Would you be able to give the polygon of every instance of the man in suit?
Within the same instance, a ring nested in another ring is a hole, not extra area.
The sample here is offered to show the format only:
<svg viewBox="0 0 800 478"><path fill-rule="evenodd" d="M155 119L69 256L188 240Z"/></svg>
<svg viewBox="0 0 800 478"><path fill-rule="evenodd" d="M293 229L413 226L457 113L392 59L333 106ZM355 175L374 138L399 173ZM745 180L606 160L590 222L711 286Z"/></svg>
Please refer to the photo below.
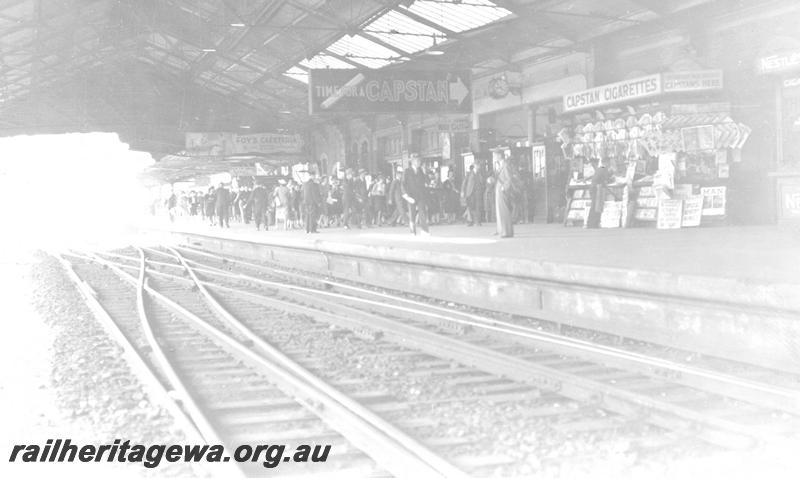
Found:
<svg viewBox="0 0 800 478"><path fill-rule="evenodd" d="M348 168L345 172L345 178L342 184L343 221L345 229L350 229L350 220L353 215L355 215L358 226L360 227L360 207L356 193L356 181L353 170Z"/></svg>
<svg viewBox="0 0 800 478"><path fill-rule="evenodd" d="M231 203L231 197L230 192L223 183L219 183L219 186L216 191L215 200L215 211L218 218L220 228L223 228L223 221L225 227L229 228L229 214Z"/></svg>
<svg viewBox="0 0 800 478"><path fill-rule="evenodd" d="M467 208L468 218L468 226L472 226L475 222L479 227L481 224L481 207L483 199L483 178L475 172L475 164L469 166L469 170L462 182L461 191L461 197L464 204Z"/></svg>
<svg viewBox="0 0 800 478"><path fill-rule="evenodd" d="M412 233L417 235L417 225L419 225L423 235L429 235L428 228L427 190L426 189L427 176L420 166L420 161L419 157L415 156L411 158L411 166L404 172L402 184L402 196L408 205L409 225Z"/></svg>
<svg viewBox="0 0 800 478"><path fill-rule="evenodd" d="M268 225L265 220L269 201L269 196L265 187L261 183L256 183L254 189L251 191L247 201L247 205L252 211L253 217L257 230L259 230L263 221L265 230L268 230Z"/></svg>
<svg viewBox="0 0 800 478"><path fill-rule="evenodd" d="M303 206L305 214L305 223L306 233L318 233L317 228L317 224L320 207L322 202L322 198L319 184L316 181L316 177L313 173L308 175L302 187L302 194Z"/></svg>

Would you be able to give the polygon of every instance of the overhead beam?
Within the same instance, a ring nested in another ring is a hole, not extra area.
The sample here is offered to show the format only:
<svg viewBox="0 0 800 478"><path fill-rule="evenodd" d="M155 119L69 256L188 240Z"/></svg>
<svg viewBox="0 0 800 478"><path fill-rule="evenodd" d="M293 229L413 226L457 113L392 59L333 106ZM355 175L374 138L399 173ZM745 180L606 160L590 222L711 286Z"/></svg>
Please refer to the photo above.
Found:
<svg viewBox="0 0 800 478"><path fill-rule="evenodd" d="M459 36L458 33L413 12L403 7L397 6L393 9L400 13L417 22L437 30L445 34L449 38L455 38Z"/></svg>

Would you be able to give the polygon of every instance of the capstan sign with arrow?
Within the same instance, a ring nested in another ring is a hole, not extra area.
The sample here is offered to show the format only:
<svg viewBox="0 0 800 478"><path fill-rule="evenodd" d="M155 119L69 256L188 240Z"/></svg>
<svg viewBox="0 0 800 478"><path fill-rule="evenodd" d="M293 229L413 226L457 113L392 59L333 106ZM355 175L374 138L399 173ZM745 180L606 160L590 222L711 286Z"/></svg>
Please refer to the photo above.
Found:
<svg viewBox="0 0 800 478"><path fill-rule="evenodd" d="M404 112L470 113L472 106L470 71L417 71L350 69L321 69L311 70L309 84L310 114L355 112L389 113Z"/></svg>

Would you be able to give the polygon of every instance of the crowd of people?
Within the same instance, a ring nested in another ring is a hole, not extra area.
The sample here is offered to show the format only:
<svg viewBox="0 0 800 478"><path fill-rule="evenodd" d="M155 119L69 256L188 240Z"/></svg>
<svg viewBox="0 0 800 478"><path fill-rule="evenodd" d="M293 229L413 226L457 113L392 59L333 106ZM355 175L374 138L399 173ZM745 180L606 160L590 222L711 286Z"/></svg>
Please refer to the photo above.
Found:
<svg viewBox="0 0 800 478"><path fill-rule="evenodd" d="M307 233L316 233L319 228L333 227L360 228L405 225L415 234L428 234L428 225L464 223L469 226L496 222L498 236L513 237L513 223L532 221L531 194L521 177L507 159L493 176L470 166L463 179L457 182L451 170L442 182L434 170L424 167L416 157L407 169L398 168L391 178L381 173L370 177L365 170L346 169L343 178L310 174L303 183L281 179L271 187L256 181L253 186L242 186L233 190L222 183L204 190L174 193L164 202L171 221L180 216L195 217L215 227L230 227L231 221L254 225L256 229L305 229Z"/></svg>

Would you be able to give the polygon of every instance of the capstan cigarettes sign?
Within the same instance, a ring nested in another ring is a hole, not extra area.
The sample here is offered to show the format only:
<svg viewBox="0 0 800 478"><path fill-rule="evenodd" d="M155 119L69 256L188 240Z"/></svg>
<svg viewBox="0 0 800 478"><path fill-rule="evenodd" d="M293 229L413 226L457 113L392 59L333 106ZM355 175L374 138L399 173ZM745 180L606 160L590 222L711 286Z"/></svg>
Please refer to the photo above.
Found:
<svg viewBox="0 0 800 478"><path fill-rule="evenodd" d="M631 101L661 94L662 90L662 79L660 74L646 76L605 85L564 96L563 100L565 112L599 107L615 103Z"/></svg>

